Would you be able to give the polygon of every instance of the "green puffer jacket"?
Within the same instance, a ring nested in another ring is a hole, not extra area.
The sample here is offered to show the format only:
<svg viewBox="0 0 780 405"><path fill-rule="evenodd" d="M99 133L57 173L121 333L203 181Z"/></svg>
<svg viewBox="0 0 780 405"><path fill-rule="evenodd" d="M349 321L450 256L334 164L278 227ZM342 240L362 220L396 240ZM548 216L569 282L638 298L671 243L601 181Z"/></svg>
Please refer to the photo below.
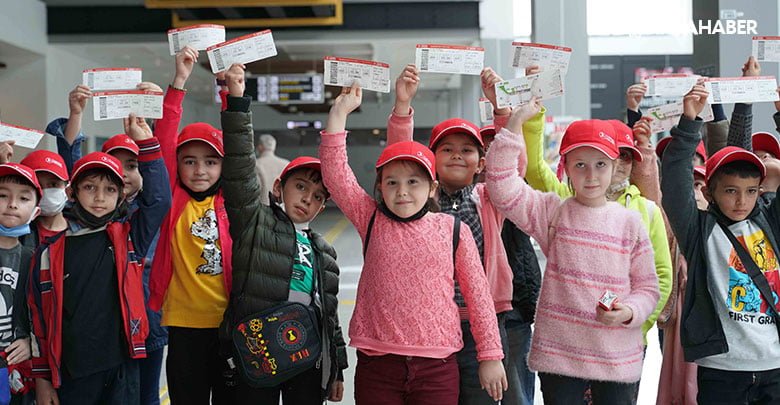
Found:
<svg viewBox="0 0 780 405"><path fill-rule="evenodd" d="M228 111L221 112L225 155L223 162L221 180L233 243L233 281L230 302L220 329L220 338L225 342L229 342L229 332L234 323L250 315L287 301L290 285L294 257L297 253L295 228L288 216L277 205L268 206L260 203L260 189L255 170L252 117L250 112L231 111L231 101L243 107L242 99L228 101ZM323 351L328 350L328 354L323 356L323 375L327 382L327 393L334 379L343 380L343 369L347 368L347 354L337 312L339 281L339 269L336 263L336 251L318 234L307 230L314 252L314 268L318 275L318 291L321 313L324 322ZM244 297L239 303L237 299L244 287Z"/></svg>

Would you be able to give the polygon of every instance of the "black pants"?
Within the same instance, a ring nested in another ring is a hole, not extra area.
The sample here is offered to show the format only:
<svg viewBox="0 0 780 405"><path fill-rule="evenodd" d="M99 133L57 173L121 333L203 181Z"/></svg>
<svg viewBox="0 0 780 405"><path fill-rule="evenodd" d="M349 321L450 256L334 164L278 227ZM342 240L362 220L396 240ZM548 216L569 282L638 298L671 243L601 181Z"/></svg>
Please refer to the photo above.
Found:
<svg viewBox="0 0 780 405"><path fill-rule="evenodd" d="M166 373L171 401L171 405L233 405L233 388L226 386L224 372L227 368L226 362L219 357L219 342L217 329L204 329L173 327L169 327L168 354L166 362Z"/></svg>
<svg viewBox="0 0 780 405"><path fill-rule="evenodd" d="M755 372L745 371L727 371L698 366L697 374L698 390L697 401L701 404L745 405L772 404L780 404L780 369Z"/></svg>
<svg viewBox="0 0 780 405"><path fill-rule="evenodd" d="M589 383L591 388L592 400L593 405L632 405L634 401L634 394L638 383L628 383L596 381L545 373L539 373L541 388L545 405L559 405L581 404L583 400L583 395Z"/></svg>
<svg viewBox="0 0 780 405"><path fill-rule="evenodd" d="M312 366L311 369L296 376L278 386L269 388L253 388L248 386L240 381L236 391L235 405L239 405L279 405L280 393L284 405L321 405L323 402L323 391L321 387L322 370Z"/></svg>
<svg viewBox="0 0 780 405"><path fill-rule="evenodd" d="M111 369L75 379L63 378L61 387L56 391L61 405L137 405L140 401L140 388L138 362L134 360L128 360L122 364Z"/></svg>

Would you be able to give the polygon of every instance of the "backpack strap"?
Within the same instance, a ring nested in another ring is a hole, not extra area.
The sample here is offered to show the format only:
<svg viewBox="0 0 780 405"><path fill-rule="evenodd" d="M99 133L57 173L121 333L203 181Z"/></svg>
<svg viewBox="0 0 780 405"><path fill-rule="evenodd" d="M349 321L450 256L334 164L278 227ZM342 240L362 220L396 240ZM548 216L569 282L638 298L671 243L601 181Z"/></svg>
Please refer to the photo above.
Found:
<svg viewBox="0 0 780 405"><path fill-rule="evenodd" d="M461 221L459 217L455 216L454 215L453 236L453 244L452 242L453 249L452 253L453 259L453 264L455 264L456 257L456 253L459 245L459 238Z"/></svg>
<svg viewBox="0 0 780 405"><path fill-rule="evenodd" d="M365 258L366 253L370 239L373 226L375 221L377 210L375 210L372 214L369 221L363 245L363 257Z"/></svg>

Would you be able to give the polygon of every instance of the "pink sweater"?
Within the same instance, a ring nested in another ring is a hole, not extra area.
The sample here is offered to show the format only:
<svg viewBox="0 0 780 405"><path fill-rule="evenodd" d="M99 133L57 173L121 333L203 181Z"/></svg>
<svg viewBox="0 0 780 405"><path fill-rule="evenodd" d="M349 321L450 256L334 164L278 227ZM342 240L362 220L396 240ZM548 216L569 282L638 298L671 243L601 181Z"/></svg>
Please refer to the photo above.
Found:
<svg viewBox="0 0 780 405"><path fill-rule="evenodd" d="M454 218L446 214L430 213L417 220L405 223L392 220L377 210L377 203L359 185L347 161L346 146L346 133L328 134L323 132L319 153L322 164L323 181L335 202L364 239L371 214L377 212L357 291L356 305L349 327L350 345L368 354L392 354L433 358L445 358L463 347L458 309L454 301L454 279L458 280L471 315L471 329L477 343L478 361L503 359L503 353L487 282L470 229L462 223L455 265L452 261L452 233Z"/></svg>
<svg viewBox="0 0 780 405"><path fill-rule="evenodd" d="M651 244L638 214L612 202L600 207L588 207L571 198L563 201L554 193L543 193L532 189L518 175L518 155L525 156L525 144L521 136L502 129L492 144L487 155L487 186L495 205L521 229L536 239L547 257L547 264L537 306L536 324L528 361L530 368L538 371L593 380L635 382L641 377L644 344L640 327L653 311L660 297ZM618 300L632 309L633 317L629 323L621 326L606 326L595 319L598 299L606 289L618 294ZM520 158L520 168L524 169L526 158Z"/></svg>
<svg viewBox="0 0 780 405"><path fill-rule="evenodd" d="M476 204L483 230L484 259L483 264L488 280L496 314L512 310L513 281L513 273L508 261L501 234L504 221L504 216L496 209L491 201L484 184L477 184L472 191L472 198ZM413 109L408 116L397 115L394 111L389 117L387 129L388 145L397 142L413 140L414 114ZM460 316L464 319L468 319L467 313Z"/></svg>

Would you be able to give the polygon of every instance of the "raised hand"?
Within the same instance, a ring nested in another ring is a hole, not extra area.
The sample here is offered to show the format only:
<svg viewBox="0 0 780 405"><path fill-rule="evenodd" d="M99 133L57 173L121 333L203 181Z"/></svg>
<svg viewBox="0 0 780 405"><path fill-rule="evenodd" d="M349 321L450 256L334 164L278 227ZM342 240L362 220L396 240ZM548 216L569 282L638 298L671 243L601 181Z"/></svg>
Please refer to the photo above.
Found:
<svg viewBox="0 0 780 405"><path fill-rule="evenodd" d="M92 96L91 90L88 86L82 85L77 85L69 94L68 100L69 102L69 107L71 116L76 115L81 115L88 101Z"/></svg>
<svg viewBox="0 0 780 405"><path fill-rule="evenodd" d="M144 118L135 116L132 112L128 117L123 119L125 133L136 142L142 141L153 137L152 131L149 127Z"/></svg>
<svg viewBox="0 0 780 405"><path fill-rule="evenodd" d="M756 59L752 56L750 56L742 68L743 77L754 76L761 76L761 69L760 65Z"/></svg>
<svg viewBox="0 0 780 405"><path fill-rule="evenodd" d="M487 67L482 70L480 77L481 77L481 84L484 96L490 101L494 108L494 114L499 115L506 115L510 113L510 109L506 108L498 109L496 99L495 84L504 81L491 67Z"/></svg>
<svg viewBox="0 0 780 405"><path fill-rule="evenodd" d="M627 108L632 111L638 112L640 104L647 91L647 85L643 83L637 83L628 87L626 94L626 100Z"/></svg>
<svg viewBox="0 0 780 405"><path fill-rule="evenodd" d="M684 97L683 101L684 105L684 111L683 115L690 120L695 120L696 118L701 112L706 104L709 93L702 84L698 83Z"/></svg>
<svg viewBox="0 0 780 405"><path fill-rule="evenodd" d="M515 134L521 133L523 124L540 112L542 107L541 100L537 97L533 97L529 102L514 108L508 121L506 127L507 130Z"/></svg>
<svg viewBox="0 0 780 405"><path fill-rule="evenodd" d="M172 86L178 89L183 89L187 80L191 74L198 57L198 51L189 46L185 46L175 55L175 63L176 67L174 80Z"/></svg>
<svg viewBox="0 0 780 405"><path fill-rule="evenodd" d="M395 85L396 98L395 101L395 113L401 115L408 115L411 103L417 92L420 80L416 66L412 64L408 64L404 69L396 80Z"/></svg>
<svg viewBox="0 0 780 405"><path fill-rule="evenodd" d="M243 97L245 90L245 65L241 64L233 64L225 74L225 78L230 96L235 97Z"/></svg>

